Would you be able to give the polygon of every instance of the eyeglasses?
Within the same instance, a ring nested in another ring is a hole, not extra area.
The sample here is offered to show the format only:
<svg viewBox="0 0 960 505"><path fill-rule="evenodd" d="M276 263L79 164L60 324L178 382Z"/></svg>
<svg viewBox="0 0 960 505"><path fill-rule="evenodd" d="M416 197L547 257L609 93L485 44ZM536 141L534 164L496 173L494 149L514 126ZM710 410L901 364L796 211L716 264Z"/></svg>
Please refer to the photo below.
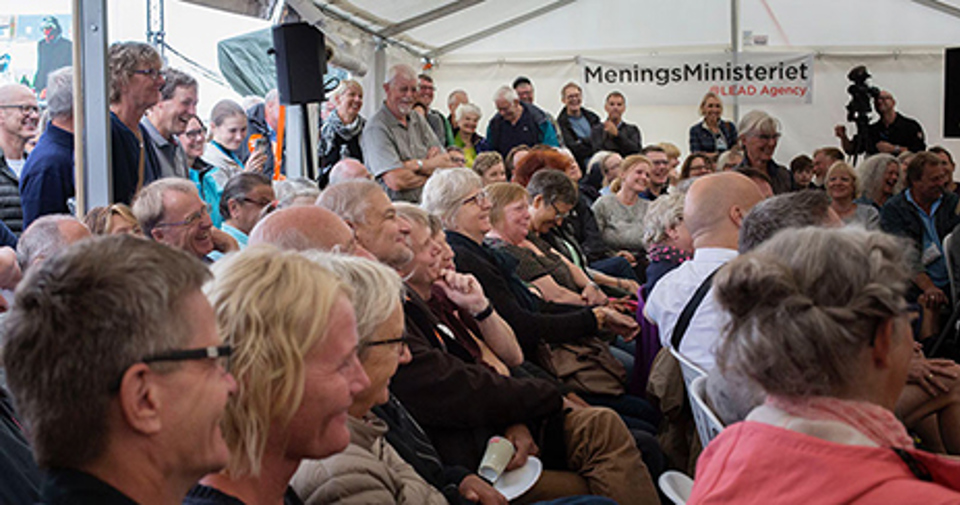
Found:
<svg viewBox="0 0 960 505"><path fill-rule="evenodd" d="M271 200L256 200L244 197L238 199L243 202L255 205L261 208L265 207L269 205L274 202Z"/></svg>
<svg viewBox="0 0 960 505"><path fill-rule="evenodd" d="M187 137L192 139L203 138L206 133L204 129L196 129L192 130L184 131L183 135Z"/></svg>
<svg viewBox="0 0 960 505"><path fill-rule="evenodd" d="M775 134L763 134L755 135L755 137L761 140L765 141L778 140L781 136L781 134L777 133Z"/></svg>
<svg viewBox="0 0 960 505"><path fill-rule="evenodd" d="M32 114L39 115L40 109L37 105L21 104L14 104L10 105L0 105L0 108L7 109L17 109L24 115L30 115Z"/></svg>
<svg viewBox="0 0 960 505"><path fill-rule="evenodd" d="M377 341L367 342L361 345L361 352L376 346L383 346L396 344L400 344L398 347L398 354L402 354L405 346L408 340L407 340L406 336L401 336L401 337L392 339L382 340Z"/></svg>
<svg viewBox="0 0 960 505"><path fill-rule="evenodd" d="M472 196L467 198L461 202L461 205L464 206L471 203L475 203L478 205L482 205L489 202L488 196L484 190L482 190Z"/></svg>
<svg viewBox="0 0 960 505"><path fill-rule="evenodd" d="M220 367L225 371L229 370L229 359L233 352L233 347L228 344L223 345L205 347L195 349L173 350L148 356L138 361L147 364L153 363L206 360L215 360L215 364ZM110 386L110 392L119 392L123 377L129 367L127 367L115 381Z"/></svg>
<svg viewBox="0 0 960 505"><path fill-rule="evenodd" d="M208 204L205 204L200 210L192 214L182 221L166 223L159 223L154 226L155 228L166 227L192 226L210 214L209 213L210 209Z"/></svg>
<svg viewBox="0 0 960 505"><path fill-rule="evenodd" d="M149 356L142 359L142 363L171 362L201 360L207 359L216 360L217 365L221 366L226 371L229 367L229 358L232 354L233 350L232 345L227 344L219 346L211 346L203 348L180 350L174 350Z"/></svg>
<svg viewBox="0 0 960 505"><path fill-rule="evenodd" d="M152 68L150 69L141 69L130 71L134 74L143 75L155 79L161 77L161 70Z"/></svg>
<svg viewBox="0 0 960 505"><path fill-rule="evenodd" d="M557 220L561 220L566 219L569 215L569 211L565 212L561 212L554 202L549 203L553 209L554 210L556 215L555 218Z"/></svg>

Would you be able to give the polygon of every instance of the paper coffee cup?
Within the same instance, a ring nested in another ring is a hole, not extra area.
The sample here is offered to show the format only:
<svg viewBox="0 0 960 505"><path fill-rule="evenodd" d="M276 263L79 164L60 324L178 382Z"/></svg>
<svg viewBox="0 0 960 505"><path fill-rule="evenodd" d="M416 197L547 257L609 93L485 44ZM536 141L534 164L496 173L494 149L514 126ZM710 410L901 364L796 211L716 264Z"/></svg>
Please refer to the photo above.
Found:
<svg viewBox="0 0 960 505"><path fill-rule="evenodd" d="M494 436L489 439L487 447L480 464L478 474L489 482L494 483L500 476L516 452L515 448L509 440L499 436Z"/></svg>

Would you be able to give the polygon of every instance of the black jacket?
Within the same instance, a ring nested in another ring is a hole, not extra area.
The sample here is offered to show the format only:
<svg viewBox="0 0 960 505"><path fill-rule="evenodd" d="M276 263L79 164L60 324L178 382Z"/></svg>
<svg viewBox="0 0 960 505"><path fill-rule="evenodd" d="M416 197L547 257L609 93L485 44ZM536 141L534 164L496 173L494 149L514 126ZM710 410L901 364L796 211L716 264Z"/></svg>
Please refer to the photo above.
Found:
<svg viewBox="0 0 960 505"><path fill-rule="evenodd" d="M881 209L881 229L885 232L906 238L910 240L915 249L915 268L917 272L922 271L922 265L918 262L922 253L924 226L916 208L906 199L906 189L904 191L890 198ZM941 242L960 222L960 216L957 209L960 199L957 194L950 192L945 192L934 216L934 221L937 234Z"/></svg>
<svg viewBox="0 0 960 505"><path fill-rule="evenodd" d="M592 137L592 129L598 125L602 128L601 121L598 115L585 108L581 108L581 115L589 122L591 133L587 138L582 138L578 137L570 122L570 119L565 106L559 114L557 118L557 122L564 140L566 147L570 149L578 163L583 173L587 173L589 159L597 150Z"/></svg>
<svg viewBox="0 0 960 505"><path fill-rule="evenodd" d="M477 468L489 438L512 424L535 422L546 416L560 412L562 401L560 390L550 381L531 378L525 379L502 376L483 364L464 360L465 352L455 339L446 335L427 304L413 292L408 292L408 299L404 305L406 337L413 360L400 366L391 381L390 391L400 400L426 432L445 463L470 468Z"/></svg>
<svg viewBox="0 0 960 505"><path fill-rule="evenodd" d="M512 327L527 359L536 362L535 358L542 343L569 342L596 335L598 322L590 308L547 302L533 296L514 273L516 259L490 249L457 232L447 231L447 241L455 252L455 262L458 271L475 275L500 316ZM511 259L514 263L512 268L508 263Z"/></svg>
<svg viewBox="0 0 960 505"><path fill-rule="evenodd" d="M19 180L15 173L11 170L0 152L0 219L18 238L23 230L23 214L19 186Z"/></svg>
<svg viewBox="0 0 960 505"><path fill-rule="evenodd" d="M613 136L607 133L602 122L594 126L592 130L592 141L596 150L606 150L618 153L623 157L639 153L642 147L642 136L640 130L637 126L622 121L618 128L618 136Z"/></svg>

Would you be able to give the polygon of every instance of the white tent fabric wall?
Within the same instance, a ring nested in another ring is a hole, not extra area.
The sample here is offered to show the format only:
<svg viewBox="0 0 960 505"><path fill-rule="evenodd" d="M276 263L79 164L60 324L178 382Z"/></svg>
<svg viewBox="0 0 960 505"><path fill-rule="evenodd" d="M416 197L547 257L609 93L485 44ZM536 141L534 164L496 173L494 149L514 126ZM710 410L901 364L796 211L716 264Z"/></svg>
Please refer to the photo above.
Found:
<svg viewBox="0 0 960 505"><path fill-rule="evenodd" d="M783 133L776 156L777 161L786 165L796 154L809 153L818 147L839 145L833 132L835 124L846 123L847 82L846 73L854 66L865 63L873 76L872 83L895 94L901 112L920 121L925 129L928 145L940 144L960 155L960 140L943 140L941 135L943 83L941 52L928 51L907 54L821 55L815 59L814 68L813 101L812 105L773 105L762 108L782 121ZM480 61L440 63L432 73L438 87L436 108L445 108L447 94L458 87L466 90L473 102L480 106L484 113L481 123L481 134L485 129L486 123L495 112L492 97L499 85L508 85L519 75L525 75L534 82L537 104L554 115L561 109L560 88L568 81L581 82L580 68L574 58L549 60ZM686 154L688 150L688 128L700 119L696 102L685 106L661 106L628 102L625 120L640 125L645 143L672 141ZM585 94L584 105L603 116L603 97ZM727 97L725 117L732 118L732 100ZM848 124L848 131L852 134L855 126ZM751 108L741 107L741 115ZM791 48L799 53L803 49Z"/></svg>

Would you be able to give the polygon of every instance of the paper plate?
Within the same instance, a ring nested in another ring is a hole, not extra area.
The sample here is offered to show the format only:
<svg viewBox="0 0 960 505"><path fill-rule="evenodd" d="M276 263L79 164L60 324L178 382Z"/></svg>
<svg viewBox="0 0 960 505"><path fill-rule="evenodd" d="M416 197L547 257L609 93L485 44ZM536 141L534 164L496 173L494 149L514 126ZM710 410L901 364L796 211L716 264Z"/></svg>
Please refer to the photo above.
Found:
<svg viewBox="0 0 960 505"><path fill-rule="evenodd" d="M542 463L536 456L529 456L524 466L508 472L503 473L499 479L494 483L494 488L502 494L510 501L520 496L531 488L538 480L542 472Z"/></svg>

